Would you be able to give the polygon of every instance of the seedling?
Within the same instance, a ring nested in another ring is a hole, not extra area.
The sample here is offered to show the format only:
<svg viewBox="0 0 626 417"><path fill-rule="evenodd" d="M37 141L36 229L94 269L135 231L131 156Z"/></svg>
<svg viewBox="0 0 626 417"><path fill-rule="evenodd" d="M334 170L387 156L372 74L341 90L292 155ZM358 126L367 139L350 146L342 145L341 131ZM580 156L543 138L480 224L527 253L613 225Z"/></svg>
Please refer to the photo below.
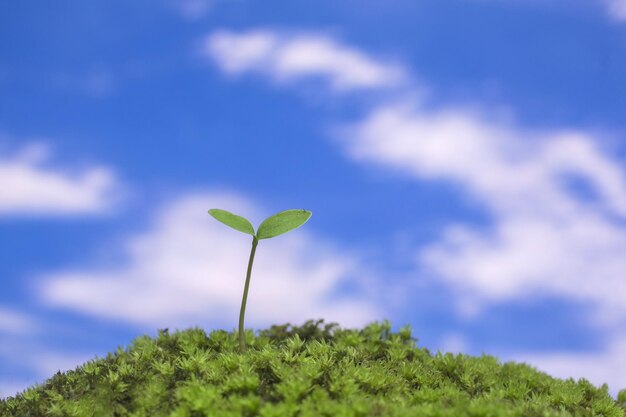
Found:
<svg viewBox="0 0 626 417"><path fill-rule="evenodd" d="M253 261L257 245L259 240L271 238L286 233L299 227L305 223L311 217L312 212L302 209L294 209L282 211L267 218L259 225L256 235L251 223L245 218L221 209L211 209L207 212L217 220L239 231L249 234L253 236L252 245L247 271L242 302L239 319L239 341L241 353L245 353L244 324L244 320L245 310Z"/></svg>

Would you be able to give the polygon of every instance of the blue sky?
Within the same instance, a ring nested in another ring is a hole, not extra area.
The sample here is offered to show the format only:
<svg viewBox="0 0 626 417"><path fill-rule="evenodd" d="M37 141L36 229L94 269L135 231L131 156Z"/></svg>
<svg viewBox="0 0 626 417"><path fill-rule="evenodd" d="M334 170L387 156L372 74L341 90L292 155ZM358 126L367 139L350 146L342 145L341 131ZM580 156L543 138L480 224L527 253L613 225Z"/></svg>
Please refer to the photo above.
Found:
<svg viewBox="0 0 626 417"><path fill-rule="evenodd" d="M7 2L0 4L0 321L0 395L8 396L52 376L164 327L236 330L250 240L210 218L208 208L221 208L249 217L256 226L267 216L289 208L307 208L314 216L300 230L259 244L246 311L246 329L322 318L351 329L388 318L395 332L408 323L419 344L432 350L496 355L505 360L524 361L559 378L585 378L597 385L608 383L612 395L626 386L626 118L626 3L622 0L558 1L435 0L375 2L203 0L110 1L85 2Z"/></svg>

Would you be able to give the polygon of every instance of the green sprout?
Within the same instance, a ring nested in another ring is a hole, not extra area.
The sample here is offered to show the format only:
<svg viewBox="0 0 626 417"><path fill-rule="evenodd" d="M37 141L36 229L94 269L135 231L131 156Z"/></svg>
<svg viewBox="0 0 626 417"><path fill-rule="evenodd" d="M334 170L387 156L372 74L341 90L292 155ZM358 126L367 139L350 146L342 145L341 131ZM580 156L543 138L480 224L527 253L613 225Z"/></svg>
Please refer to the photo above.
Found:
<svg viewBox="0 0 626 417"><path fill-rule="evenodd" d="M245 353L244 322L245 309L251 274L252 266L257 245L259 240L271 238L286 233L299 227L309 220L313 212L302 209L291 209L280 212L269 217L262 222L255 234L252 224L245 218L221 209L211 209L207 212L217 220L239 231L249 234L253 236L252 245L248 266L242 302L239 319L239 341L241 353Z"/></svg>

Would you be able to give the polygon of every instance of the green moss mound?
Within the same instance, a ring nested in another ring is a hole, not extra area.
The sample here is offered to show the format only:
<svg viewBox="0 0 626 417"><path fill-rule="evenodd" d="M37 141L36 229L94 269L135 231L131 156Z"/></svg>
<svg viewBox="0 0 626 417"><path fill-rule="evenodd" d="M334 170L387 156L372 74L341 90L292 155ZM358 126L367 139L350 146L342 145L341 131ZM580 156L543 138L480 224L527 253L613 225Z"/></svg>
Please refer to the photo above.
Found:
<svg viewBox="0 0 626 417"><path fill-rule="evenodd" d="M58 373L44 383L0 402L0 416L166 416L177 417L224 416L297 417L418 416L598 416L625 417L626 390L621 391L617 402L610 396L606 385L597 388L584 379L577 381L556 379L525 364L509 362L502 364L493 356L474 357L461 354L431 354L427 349L416 347L408 325L393 335L389 321L373 323L360 330L334 329L336 323L318 327L324 320L306 322L302 327L273 326L255 336L251 330L246 331L247 353L239 354L237 334L219 330L206 334L200 327L170 334L167 329L160 330L157 338L139 337L126 349L119 348L105 358L92 360L72 371Z"/></svg>

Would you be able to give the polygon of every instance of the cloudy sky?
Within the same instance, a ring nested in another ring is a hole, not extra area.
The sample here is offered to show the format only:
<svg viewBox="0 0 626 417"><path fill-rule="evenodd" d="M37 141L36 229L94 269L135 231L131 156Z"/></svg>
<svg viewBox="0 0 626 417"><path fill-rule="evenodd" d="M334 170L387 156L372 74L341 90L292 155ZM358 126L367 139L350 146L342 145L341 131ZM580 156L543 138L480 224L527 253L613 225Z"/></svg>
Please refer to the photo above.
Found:
<svg viewBox="0 0 626 417"><path fill-rule="evenodd" d="M298 231L259 243L247 303L245 328L256 329L319 318L353 329L388 318L394 331L408 324L419 345L435 351L488 354L527 363L558 378L586 378L597 386L607 383L613 395L626 386L626 301L626 2L622 0L398 0L393 2L276 0L162 0L61 2L28 1L0 3L0 382L0 397L8 396L52 376L166 327L236 330L250 246L249 236L225 227L206 214L209 208L222 208L248 217L256 226L267 216L292 207L310 209L314 216Z"/></svg>

